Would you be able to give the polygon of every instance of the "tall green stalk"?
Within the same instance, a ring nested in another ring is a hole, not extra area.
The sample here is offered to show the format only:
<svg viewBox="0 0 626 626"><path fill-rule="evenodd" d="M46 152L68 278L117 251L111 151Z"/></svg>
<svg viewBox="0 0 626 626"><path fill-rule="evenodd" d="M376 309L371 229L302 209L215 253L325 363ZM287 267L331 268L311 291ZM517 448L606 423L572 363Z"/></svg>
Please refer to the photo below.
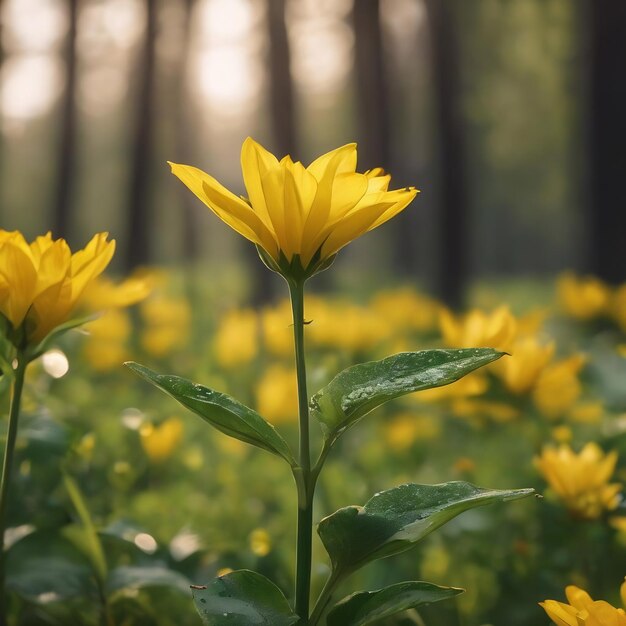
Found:
<svg viewBox="0 0 626 626"><path fill-rule="evenodd" d="M5 589L5 552L4 539L6 524L6 517L7 499L14 453L22 393L25 373L28 362L26 358L21 352L17 354L17 365L14 371L14 377L4 458L0 483L0 626L5 626L7 611Z"/></svg>
<svg viewBox="0 0 626 626"><path fill-rule="evenodd" d="M301 625L309 624L309 609L312 553L312 517L314 485L311 480L310 442L309 435L309 416L304 347L304 282L289 281L293 320L299 413L299 462L301 473L301 482L299 486L297 525L296 572L295 595L295 611L301 619Z"/></svg>

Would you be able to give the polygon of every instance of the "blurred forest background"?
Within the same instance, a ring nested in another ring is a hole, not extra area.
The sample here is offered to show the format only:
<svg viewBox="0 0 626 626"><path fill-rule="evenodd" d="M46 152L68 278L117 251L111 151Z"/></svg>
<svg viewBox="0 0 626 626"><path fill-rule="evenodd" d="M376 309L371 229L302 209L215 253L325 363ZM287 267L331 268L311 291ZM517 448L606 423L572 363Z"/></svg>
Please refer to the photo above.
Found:
<svg viewBox="0 0 626 626"><path fill-rule="evenodd" d="M497 276L550 276L566 268L595 273L613 283L625 280L626 203L623 190L626 163L626 4L623 0L0 0L2 27L0 54L1 81L0 212L2 228L21 230L30 238L49 229L80 247L94 231L107 230L118 240L117 270L144 264L203 261L211 274L224 268L224 260L251 263L258 299L269 293L267 272L256 262L254 248L231 232L170 175L166 160L197 165L238 193L243 193L238 150L248 134L279 155L289 153L306 163L319 154L352 140L359 141L359 169L382 165L393 174L392 188L414 184L423 192L401 217L360 240L342 255L341 265L366 276L412 278L454 304L459 302L469 281Z"/></svg>

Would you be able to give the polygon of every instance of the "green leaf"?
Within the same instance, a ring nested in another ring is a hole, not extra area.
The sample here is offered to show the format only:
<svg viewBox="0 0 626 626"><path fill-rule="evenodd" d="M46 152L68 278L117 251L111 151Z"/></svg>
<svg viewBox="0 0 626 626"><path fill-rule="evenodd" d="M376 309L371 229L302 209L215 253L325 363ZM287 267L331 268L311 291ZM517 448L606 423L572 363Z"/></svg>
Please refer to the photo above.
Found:
<svg viewBox="0 0 626 626"><path fill-rule="evenodd" d="M292 610L280 589L262 575L248 570L238 570L216 579L206 587L191 587L195 605L205 626L249 626L253 624L260 626L290 626L296 624L299 620Z"/></svg>
<svg viewBox="0 0 626 626"><path fill-rule="evenodd" d="M114 569L109 574L106 585L107 591L109 593L159 587L163 587L175 589L188 595L190 583L188 579L181 573L167 568L161 565L142 565L140 566L121 566Z"/></svg>
<svg viewBox="0 0 626 626"><path fill-rule="evenodd" d="M364 626L403 611L450 598L465 591L459 588L443 587L425 582L403 582L375 591L356 592L338 602L329 613L327 619L327 626Z"/></svg>
<svg viewBox="0 0 626 626"><path fill-rule="evenodd" d="M143 366L133 362L126 362L127 366L139 375L159 388L223 433L237 439L266 450L285 459L291 466L295 466L296 462L288 445L273 426L266 421L255 411L247 407L228 395L213 390L180 377L169 375L161 375Z"/></svg>
<svg viewBox="0 0 626 626"><path fill-rule="evenodd" d="M326 439L335 439L349 427L375 408L392 399L410 393L450 384L478 368L496 360L505 354L490 348L433 350L400 353L381 360L358 364L339 373L328 385L313 396L310 403L311 414L320 422Z"/></svg>
<svg viewBox="0 0 626 626"><path fill-rule="evenodd" d="M506 490L482 489L465 482L451 482L437 485L406 484L377 494L362 507L353 505L339 510L319 522L318 532L331 559L334 570L342 576L359 568L371 561L405 551L428 534L466 510L491 503L523 498L534 493L534 489Z"/></svg>
<svg viewBox="0 0 626 626"><path fill-rule="evenodd" d="M89 597L96 593L96 587L90 564L83 554L63 536L57 532L37 531L28 535L11 546L6 555L6 587L20 596L38 604L45 604L65 601L75 597Z"/></svg>
<svg viewBox="0 0 626 626"><path fill-rule="evenodd" d="M86 551L86 553L92 564L99 582L103 585L108 573L108 567L102 546L86 502L77 484L67 473L63 472L63 479L66 490L82 524L83 533L83 537L77 539Z"/></svg>

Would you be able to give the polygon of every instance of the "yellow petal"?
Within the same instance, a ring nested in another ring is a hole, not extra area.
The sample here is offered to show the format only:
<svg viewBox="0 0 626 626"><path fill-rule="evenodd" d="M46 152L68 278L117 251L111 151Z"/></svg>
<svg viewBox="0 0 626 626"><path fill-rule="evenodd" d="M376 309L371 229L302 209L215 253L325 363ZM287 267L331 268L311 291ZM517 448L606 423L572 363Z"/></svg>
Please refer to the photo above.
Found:
<svg viewBox="0 0 626 626"><path fill-rule="evenodd" d="M357 143L349 143L322 155L316 159L308 166L307 170L314 175L318 182L321 182L323 178L334 178L337 174L353 173L356 171L357 159Z"/></svg>
<svg viewBox="0 0 626 626"><path fill-rule="evenodd" d="M558 626L578 626L579 623L576 616L578 612L574 607L552 600L548 600L539 603L552 621Z"/></svg>
<svg viewBox="0 0 626 626"><path fill-rule="evenodd" d="M2 287L0 291L0 310L16 328L22 323L32 303L37 280L37 275L30 250L20 233L11 233L0 246L0 283Z"/></svg>
<svg viewBox="0 0 626 626"><path fill-rule="evenodd" d="M593 600L587 592L574 585L570 585L566 587L565 592L569 604L580 610L587 609L593 602Z"/></svg>
<svg viewBox="0 0 626 626"><path fill-rule="evenodd" d="M392 205L388 203L383 203L375 205L369 206L357 212L352 213L348 215L335 225L323 245L322 252L322 257L328 257L335 253L348 243L368 231L373 223Z"/></svg>
<svg viewBox="0 0 626 626"><path fill-rule="evenodd" d="M368 230L372 230L383 224L398 214L408 206L419 192L413 188L408 188L405 190L400 190L386 193L384 197L384 202L395 201L395 203L372 224Z"/></svg>
<svg viewBox="0 0 626 626"><path fill-rule="evenodd" d="M274 169L278 169L279 165L276 157L251 138L249 137L243 142L241 153L241 165L244 182L250 202L254 210L271 231L271 222L270 213L261 183L262 178L269 172Z"/></svg>
<svg viewBox="0 0 626 626"><path fill-rule="evenodd" d="M115 240L107 241L108 233L104 232L95 235L83 250L79 250L71 256L71 294L72 306L75 304L89 282L101 274L110 262L115 250Z"/></svg>
<svg viewBox="0 0 626 626"><path fill-rule="evenodd" d="M273 258L278 259L278 248L276 236L268 228L257 214L242 200L230 192L216 180L201 170L195 167L168 162L174 174L205 204L223 221L237 232L252 242L262 246Z"/></svg>

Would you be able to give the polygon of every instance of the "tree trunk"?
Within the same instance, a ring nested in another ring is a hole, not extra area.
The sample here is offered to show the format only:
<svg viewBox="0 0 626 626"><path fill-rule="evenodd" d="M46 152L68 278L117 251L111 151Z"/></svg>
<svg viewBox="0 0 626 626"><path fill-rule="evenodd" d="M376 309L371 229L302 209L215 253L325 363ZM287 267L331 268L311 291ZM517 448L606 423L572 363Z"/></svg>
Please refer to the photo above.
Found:
<svg viewBox="0 0 626 626"><path fill-rule="evenodd" d="M176 136L176 159L183 163L191 163L195 161L193 152L194 139L190 117L192 114L186 80L191 48L191 18L196 0L183 0L184 15L183 32L183 38L181 42L181 48L174 73L176 83L173 90L175 94ZM192 261L197 259L201 244L200 238L201 230L198 218L198 208L193 200L193 197L185 187L179 185L179 189L183 211L182 216L183 222L184 256L187 261Z"/></svg>
<svg viewBox="0 0 626 626"><path fill-rule="evenodd" d="M589 122L590 142L590 188L588 212L588 222L590 229L590 269L606 281L616 284L626 280L626 255L624 251L624 239L626 232L626 202L624 198L624 178L626 170L626 84L624 71L626 56L626 2L622 0L590 0L588 4L590 22L591 48Z"/></svg>
<svg viewBox="0 0 626 626"><path fill-rule="evenodd" d="M379 16L380 6L379 0L359 0L354 3L353 18L355 38L356 71L357 77L359 129L359 169L364 170L376 167L390 168L389 148L388 89L385 78L382 34Z"/></svg>
<svg viewBox="0 0 626 626"><path fill-rule="evenodd" d="M289 154L297 159L297 147L295 125L293 90L290 69L290 50L285 19L285 0L268 0L269 59L270 77L270 100L271 120L274 137L274 150L280 157Z"/></svg>
<svg viewBox="0 0 626 626"><path fill-rule="evenodd" d="M425 0L429 20L438 143L437 150L438 169L439 225L439 269L438 288L440 297L451 306L458 306L462 303L468 275L467 200L464 123L462 115L459 44L452 3L448 0Z"/></svg>
<svg viewBox="0 0 626 626"><path fill-rule="evenodd" d="M77 57L76 51L77 29L79 4L78 0L67 0L68 16L68 30L65 43L64 56L66 72L66 82L61 104L61 115L58 160L57 164L56 185L52 210L52 224L53 234L57 237L68 238L70 234L73 209L73 181L77 175L76 150L77 116L76 107L76 99Z"/></svg>
<svg viewBox="0 0 626 626"><path fill-rule="evenodd" d="M129 221L126 260L127 269L131 269L139 265L146 264L150 261L150 191L149 180L151 159L153 151L153 120L155 108L153 102L155 95L155 51L157 31L157 0L145 0L146 14L146 25L143 45L137 69L137 80L138 86L134 141L132 149L132 161L128 211Z"/></svg>

